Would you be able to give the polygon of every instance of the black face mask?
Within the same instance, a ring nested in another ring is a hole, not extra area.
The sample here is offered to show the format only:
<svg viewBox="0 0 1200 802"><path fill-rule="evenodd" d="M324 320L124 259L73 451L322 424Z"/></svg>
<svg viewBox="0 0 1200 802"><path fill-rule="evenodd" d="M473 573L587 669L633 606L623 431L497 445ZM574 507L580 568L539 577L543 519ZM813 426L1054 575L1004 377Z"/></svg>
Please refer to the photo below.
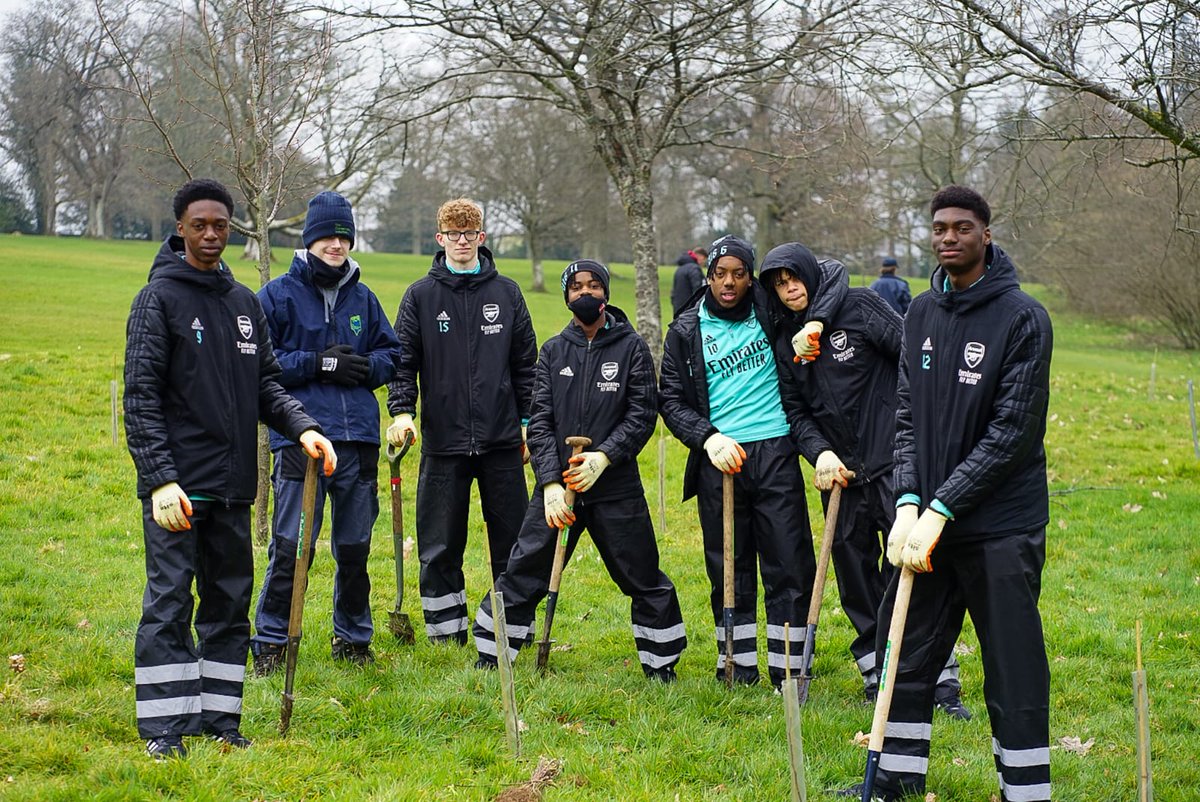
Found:
<svg viewBox="0 0 1200 802"><path fill-rule="evenodd" d="M605 301L601 298L586 293L567 305L576 317L585 325L590 326L598 320L605 307Z"/></svg>

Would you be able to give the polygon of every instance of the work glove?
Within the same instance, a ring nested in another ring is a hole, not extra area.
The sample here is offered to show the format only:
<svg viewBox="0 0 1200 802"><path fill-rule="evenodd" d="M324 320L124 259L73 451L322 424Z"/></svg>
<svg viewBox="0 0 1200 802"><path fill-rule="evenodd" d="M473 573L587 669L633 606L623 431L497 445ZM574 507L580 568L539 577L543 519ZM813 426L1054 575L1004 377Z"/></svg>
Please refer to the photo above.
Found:
<svg viewBox="0 0 1200 802"><path fill-rule="evenodd" d="M906 539L918 520L918 507L914 504L906 504L897 508L895 518L887 539L886 550L886 556L890 564L898 567L901 563L902 552Z"/></svg>
<svg viewBox="0 0 1200 802"><path fill-rule="evenodd" d="M844 464L832 450L825 450L819 454L816 462L813 482L815 487L822 491L830 491L835 482L843 487L848 485L848 472Z"/></svg>
<svg viewBox="0 0 1200 802"><path fill-rule="evenodd" d="M819 321L810 321L804 325L800 331L792 338L791 344L795 353L794 362L807 362L815 360L820 354L819 341L825 325Z"/></svg>
<svg viewBox="0 0 1200 802"><path fill-rule="evenodd" d="M529 464L531 455L527 443L527 426L522 424L521 429L522 444L521 446L522 464Z"/></svg>
<svg viewBox="0 0 1200 802"><path fill-rule="evenodd" d="M191 524L188 518L193 512L193 508L189 499L177 482L169 482L154 489L151 495L151 503L153 519L162 528L172 532L176 532L191 529Z"/></svg>
<svg viewBox="0 0 1200 802"><path fill-rule="evenodd" d="M356 386L366 379L369 373L369 362L368 358L354 352L351 346L340 343L318 354L317 378L321 381L334 383L345 386Z"/></svg>
<svg viewBox="0 0 1200 802"><path fill-rule="evenodd" d="M570 526L576 519L571 507L565 497L566 491L562 484L557 482L551 482L543 485L545 519L548 526L555 529L560 529Z"/></svg>
<svg viewBox="0 0 1200 802"><path fill-rule="evenodd" d="M917 573L932 572L931 554L939 540L945 524L948 518L928 507L921 515L907 537L901 556L902 564Z"/></svg>
<svg viewBox="0 0 1200 802"><path fill-rule="evenodd" d="M387 441L394 447L399 448L403 446L407 437L411 436L412 442L416 443L417 431L412 415L408 413L400 413L394 417L386 432Z"/></svg>
<svg viewBox="0 0 1200 802"><path fill-rule="evenodd" d="M604 453L597 451L581 453L570 458L569 463L574 466L563 472L564 479L569 488L578 493L587 491L592 487L603 472L611 464L608 457Z"/></svg>
<svg viewBox="0 0 1200 802"><path fill-rule="evenodd" d="M719 470L727 474L739 473L746 456L744 449L733 439L718 432L713 434L704 442L703 446L712 464Z"/></svg>
<svg viewBox="0 0 1200 802"><path fill-rule="evenodd" d="M314 429L310 429L302 433L299 438L299 442L308 456L314 459L323 457L325 477L331 476L336 468L337 458L331 441Z"/></svg>

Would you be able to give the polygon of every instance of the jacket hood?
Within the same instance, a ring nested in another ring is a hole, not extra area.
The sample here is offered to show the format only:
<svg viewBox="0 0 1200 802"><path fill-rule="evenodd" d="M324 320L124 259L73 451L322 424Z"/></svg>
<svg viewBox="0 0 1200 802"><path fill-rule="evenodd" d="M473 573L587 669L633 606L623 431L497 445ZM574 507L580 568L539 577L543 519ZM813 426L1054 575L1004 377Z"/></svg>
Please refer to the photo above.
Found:
<svg viewBox="0 0 1200 802"><path fill-rule="evenodd" d="M609 315L611 325L599 329L593 341L593 346L601 346L630 334L637 336L625 312L612 304L606 304L604 308L605 313ZM588 341L583 331L577 326L572 318L562 330L561 335L573 343L586 346Z"/></svg>
<svg viewBox="0 0 1200 802"><path fill-rule="evenodd" d="M691 251L684 251L675 261L676 266L682 266L689 263L700 265L694 256Z"/></svg>
<svg viewBox="0 0 1200 802"><path fill-rule="evenodd" d="M218 292L226 292L234 286L233 274L223 260L216 269L207 271L196 269L184 260L185 245L183 239L175 234L165 239L153 260L148 275L148 280L167 278L186 282Z"/></svg>
<svg viewBox="0 0 1200 802"><path fill-rule="evenodd" d="M315 286L312 277L312 269L308 259L308 251L304 249L296 249L288 273L295 278L309 285ZM347 274L349 278L339 285L339 289L346 289L359 282L361 275L361 269L357 262L347 257Z"/></svg>
<svg viewBox="0 0 1200 802"><path fill-rule="evenodd" d="M930 287L934 302L951 311L967 311L987 303L996 297L1013 289L1019 289L1020 285L1016 275L1015 265L1003 250L994 244L989 244L985 251L985 262L988 266L984 278L970 288L960 291L948 291L945 287L947 272L940 266L935 269L930 279Z"/></svg>
<svg viewBox="0 0 1200 802"><path fill-rule="evenodd" d="M493 279L498 274L491 251L487 247L481 245L478 250L478 257L480 265L480 272L476 274L461 274L452 272L446 265L446 255L444 250L438 251L434 258L429 274L433 279L453 287L475 284Z"/></svg>

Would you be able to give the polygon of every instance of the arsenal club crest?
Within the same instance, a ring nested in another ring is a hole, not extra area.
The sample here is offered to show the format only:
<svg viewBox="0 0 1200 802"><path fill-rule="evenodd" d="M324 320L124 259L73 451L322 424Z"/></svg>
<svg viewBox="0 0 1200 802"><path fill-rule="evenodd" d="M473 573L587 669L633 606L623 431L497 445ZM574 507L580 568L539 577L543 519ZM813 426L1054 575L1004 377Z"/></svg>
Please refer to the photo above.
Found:
<svg viewBox="0 0 1200 802"><path fill-rule="evenodd" d="M482 306L482 313L485 319L489 323L493 323L498 319L500 312L499 306L493 303L489 303Z"/></svg>
<svg viewBox="0 0 1200 802"><path fill-rule="evenodd" d="M237 325L242 337L249 339L253 333L253 327L249 316L242 315L237 317Z"/></svg>
<svg viewBox="0 0 1200 802"><path fill-rule="evenodd" d="M605 381L612 381L618 373L619 367L618 363L614 362L607 362L602 364L601 369L601 374Z"/></svg>
<svg viewBox="0 0 1200 802"><path fill-rule="evenodd" d="M845 350L848 342L848 336L844 330L839 330L832 333L829 338L830 342L834 348L840 351Z"/></svg>
<svg viewBox="0 0 1200 802"><path fill-rule="evenodd" d="M972 341L966 344L964 350L964 360L969 369L973 369L979 365L985 355L986 347L981 343Z"/></svg>

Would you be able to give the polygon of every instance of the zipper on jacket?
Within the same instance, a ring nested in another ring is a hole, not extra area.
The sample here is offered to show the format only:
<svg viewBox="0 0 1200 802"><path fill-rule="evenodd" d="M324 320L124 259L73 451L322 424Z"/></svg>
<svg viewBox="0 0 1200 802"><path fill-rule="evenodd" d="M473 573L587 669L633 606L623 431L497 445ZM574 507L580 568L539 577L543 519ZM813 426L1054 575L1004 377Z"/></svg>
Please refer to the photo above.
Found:
<svg viewBox="0 0 1200 802"><path fill-rule="evenodd" d="M586 413L587 388L585 385L581 390L579 401L577 419L577 430L582 431L583 424L587 420ZM583 364L581 371L581 376L585 382L592 380L588 370L592 348L592 340L588 339Z"/></svg>
<svg viewBox="0 0 1200 802"><path fill-rule="evenodd" d="M471 356L471 332L468 321L468 308L467 297L472 288L468 285L462 294L462 312L465 329L465 358L468 374L468 383L467 387L468 395L468 424L469 438L468 453L473 456L479 453L476 437L474 409L472 400L474 385L474 380Z"/></svg>

